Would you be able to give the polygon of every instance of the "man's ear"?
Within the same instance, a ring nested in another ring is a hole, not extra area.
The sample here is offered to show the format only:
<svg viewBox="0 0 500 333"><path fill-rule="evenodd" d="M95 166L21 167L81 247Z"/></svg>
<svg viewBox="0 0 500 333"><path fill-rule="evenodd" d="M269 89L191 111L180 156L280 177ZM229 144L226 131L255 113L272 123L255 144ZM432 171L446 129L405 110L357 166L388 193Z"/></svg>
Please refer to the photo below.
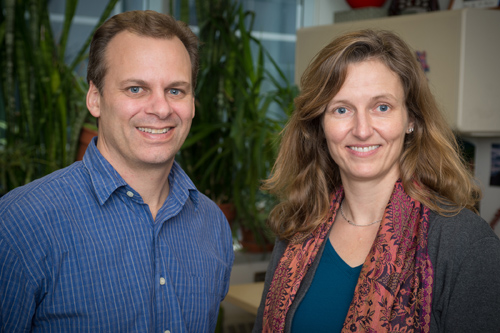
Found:
<svg viewBox="0 0 500 333"><path fill-rule="evenodd" d="M89 88L87 94L86 101L87 107L89 111L95 118L99 118L100 116L100 100L101 96L99 91L92 81L91 81L89 85Z"/></svg>

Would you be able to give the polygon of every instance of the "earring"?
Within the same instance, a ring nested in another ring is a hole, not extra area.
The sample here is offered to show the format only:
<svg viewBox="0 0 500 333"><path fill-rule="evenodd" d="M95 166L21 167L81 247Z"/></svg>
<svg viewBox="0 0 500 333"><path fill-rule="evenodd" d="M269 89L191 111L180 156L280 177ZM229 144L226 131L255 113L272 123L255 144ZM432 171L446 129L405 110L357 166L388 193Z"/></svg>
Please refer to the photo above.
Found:
<svg viewBox="0 0 500 333"><path fill-rule="evenodd" d="M414 128L412 127L410 128L409 128L407 133L410 134L414 131Z"/></svg>

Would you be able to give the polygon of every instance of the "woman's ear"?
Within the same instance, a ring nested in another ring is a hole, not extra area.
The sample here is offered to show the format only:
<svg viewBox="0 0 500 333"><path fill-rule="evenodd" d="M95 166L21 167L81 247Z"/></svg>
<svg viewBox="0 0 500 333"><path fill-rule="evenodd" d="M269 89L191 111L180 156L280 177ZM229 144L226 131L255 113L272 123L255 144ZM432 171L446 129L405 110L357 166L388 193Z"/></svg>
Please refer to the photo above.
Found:
<svg viewBox="0 0 500 333"><path fill-rule="evenodd" d="M89 111L95 118L99 118L100 114L100 100L101 96L99 91L92 81L91 81L89 85L89 88L87 94L86 101L87 107Z"/></svg>
<svg viewBox="0 0 500 333"><path fill-rule="evenodd" d="M410 133L414 131L415 127L415 121L411 120L408 125L408 130Z"/></svg>

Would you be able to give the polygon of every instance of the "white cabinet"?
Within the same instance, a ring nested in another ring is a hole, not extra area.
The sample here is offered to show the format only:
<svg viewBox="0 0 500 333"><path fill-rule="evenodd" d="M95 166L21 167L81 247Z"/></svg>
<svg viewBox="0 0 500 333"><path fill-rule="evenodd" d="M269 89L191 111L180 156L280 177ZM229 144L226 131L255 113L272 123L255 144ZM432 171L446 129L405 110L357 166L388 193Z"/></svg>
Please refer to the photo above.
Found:
<svg viewBox="0 0 500 333"><path fill-rule="evenodd" d="M431 88L447 119L452 127L463 134L475 136L500 136L500 10L474 9L462 9L382 18L334 24L300 29L297 33L296 52L296 83L299 84L301 75L309 63L320 49L341 33L365 28L384 29L396 32L416 51L425 51L430 70L427 74Z"/></svg>

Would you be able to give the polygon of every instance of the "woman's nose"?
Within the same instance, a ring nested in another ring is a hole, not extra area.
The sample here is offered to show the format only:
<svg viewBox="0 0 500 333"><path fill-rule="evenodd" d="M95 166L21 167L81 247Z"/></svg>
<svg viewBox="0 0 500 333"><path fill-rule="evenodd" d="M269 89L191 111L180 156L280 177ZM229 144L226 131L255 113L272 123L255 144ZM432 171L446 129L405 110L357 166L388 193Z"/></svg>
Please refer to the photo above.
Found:
<svg viewBox="0 0 500 333"><path fill-rule="evenodd" d="M373 132L372 121L368 112L364 111L358 111L355 115L354 120L354 124L352 132L355 136L361 139L366 139L371 136Z"/></svg>

